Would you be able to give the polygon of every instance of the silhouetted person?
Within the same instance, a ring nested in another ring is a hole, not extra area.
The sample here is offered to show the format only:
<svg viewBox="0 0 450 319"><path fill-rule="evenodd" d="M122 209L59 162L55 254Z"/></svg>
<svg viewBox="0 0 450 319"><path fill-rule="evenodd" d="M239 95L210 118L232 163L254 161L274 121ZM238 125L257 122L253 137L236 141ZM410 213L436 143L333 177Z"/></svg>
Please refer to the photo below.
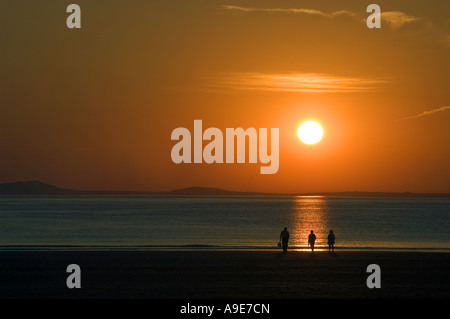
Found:
<svg viewBox="0 0 450 319"><path fill-rule="evenodd" d="M283 252L287 252L289 237L289 230L288 232L287 227L284 227L284 229L280 234L280 240L282 244Z"/></svg>
<svg viewBox="0 0 450 319"><path fill-rule="evenodd" d="M335 234L334 236L333 230L330 230L330 232L328 236L328 242L329 248L329 252L332 251L334 252Z"/></svg>
<svg viewBox="0 0 450 319"><path fill-rule="evenodd" d="M311 247L311 250L314 251L314 246L316 238L315 234L314 233L312 229L311 232L308 237L308 243Z"/></svg>

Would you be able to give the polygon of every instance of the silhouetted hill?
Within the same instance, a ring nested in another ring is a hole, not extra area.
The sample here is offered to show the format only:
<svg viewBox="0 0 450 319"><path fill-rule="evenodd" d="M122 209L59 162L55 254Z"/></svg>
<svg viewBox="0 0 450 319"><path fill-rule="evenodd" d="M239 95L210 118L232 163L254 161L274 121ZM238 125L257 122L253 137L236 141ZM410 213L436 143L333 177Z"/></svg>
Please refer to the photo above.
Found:
<svg viewBox="0 0 450 319"><path fill-rule="evenodd" d="M23 181L10 183L0 184L0 194L35 195L95 195L122 194L143 194L142 192L124 191L101 191L81 190L77 190L61 188L48 184L44 183L40 181L30 181L24 182Z"/></svg>
<svg viewBox="0 0 450 319"><path fill-rule="evenodd" d="M19 181L21 182L16 182L10 183L0 184L0 194L19 194L42 195L63 195L76 194L78 191L60 188L38 181L29 181L25 182Z"/></svg>
<svg viewBox="0 0 450 319"><path fill-rule="evenodd" d="M232 191L217 188L199 187L191 187L173 190L166 192L145 192L123 191L100 191L78 190L67 189L61 188L38 181L28 181L26 182L17 182L0 184L0 194L46 195L113 195L138 194L178 196L200 196L204 195L215 196L335 196L358 197L421 197L444 198L450 198L450 194L419 193L401 192L403 193L385 192L361 192L357 191L335 192L298 193L287 194L277 193L245 192Z"/></svg>

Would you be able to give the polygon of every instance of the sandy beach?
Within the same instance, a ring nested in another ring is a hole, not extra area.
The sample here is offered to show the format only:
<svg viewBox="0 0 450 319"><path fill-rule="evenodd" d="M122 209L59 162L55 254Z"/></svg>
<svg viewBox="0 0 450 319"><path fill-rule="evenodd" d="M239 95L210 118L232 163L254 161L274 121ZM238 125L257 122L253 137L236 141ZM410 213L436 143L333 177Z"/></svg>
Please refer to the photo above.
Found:
<svg viewBox="0 0 450 319"><path fill-rule="evenodd" d="M307 252L289 251L286 255L279 251L0 251L0 258L0 298L106 298L195 299L222 298L245 299L367 299L375 298L392 299L430 298L450 298L450 253L426 252L336 251L333 255L326 252ZM81 269L81 289L69 289L66 285L68 264L78 264ZM369 275L366 271L368 264L378 264L381 269L381 289L369 289L365 282Z"/></svg>

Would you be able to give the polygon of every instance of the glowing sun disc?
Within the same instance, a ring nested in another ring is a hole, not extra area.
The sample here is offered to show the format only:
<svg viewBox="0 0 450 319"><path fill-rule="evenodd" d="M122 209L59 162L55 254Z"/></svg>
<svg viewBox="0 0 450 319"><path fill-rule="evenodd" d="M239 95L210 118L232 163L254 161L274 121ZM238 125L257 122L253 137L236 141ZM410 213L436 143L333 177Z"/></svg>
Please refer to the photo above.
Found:
<svg viewBox="0 0 450 319"><path fill-rule="evenodd" d="M308 144L315 144L319 142L322 138L323 136L323 130L321 126L316 122L312 121L308 121L303 123L299 126L297 133L299 138L303 143Z"/></svg>

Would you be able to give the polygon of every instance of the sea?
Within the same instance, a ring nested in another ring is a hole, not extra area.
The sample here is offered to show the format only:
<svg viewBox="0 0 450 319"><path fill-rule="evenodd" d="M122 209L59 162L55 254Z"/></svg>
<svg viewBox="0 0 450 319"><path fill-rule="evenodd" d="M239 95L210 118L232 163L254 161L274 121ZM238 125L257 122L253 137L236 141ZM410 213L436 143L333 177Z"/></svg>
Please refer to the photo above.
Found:
<svg viewBox="0 0 450 319"><path fill-rule="evenodd" d="M336 236L335 250L405 250L450 251L450 198L401 198L298 196L178 196L121 195L79 196L0 195L0 249L15 250L44 249L85 250L107 249L170 250L277 250L281 230L286 226L290 234L289 247L293 250L309 250L307 237L313 229L316 238L316 250L328 250L327 237L331 229Z"/></svg>

